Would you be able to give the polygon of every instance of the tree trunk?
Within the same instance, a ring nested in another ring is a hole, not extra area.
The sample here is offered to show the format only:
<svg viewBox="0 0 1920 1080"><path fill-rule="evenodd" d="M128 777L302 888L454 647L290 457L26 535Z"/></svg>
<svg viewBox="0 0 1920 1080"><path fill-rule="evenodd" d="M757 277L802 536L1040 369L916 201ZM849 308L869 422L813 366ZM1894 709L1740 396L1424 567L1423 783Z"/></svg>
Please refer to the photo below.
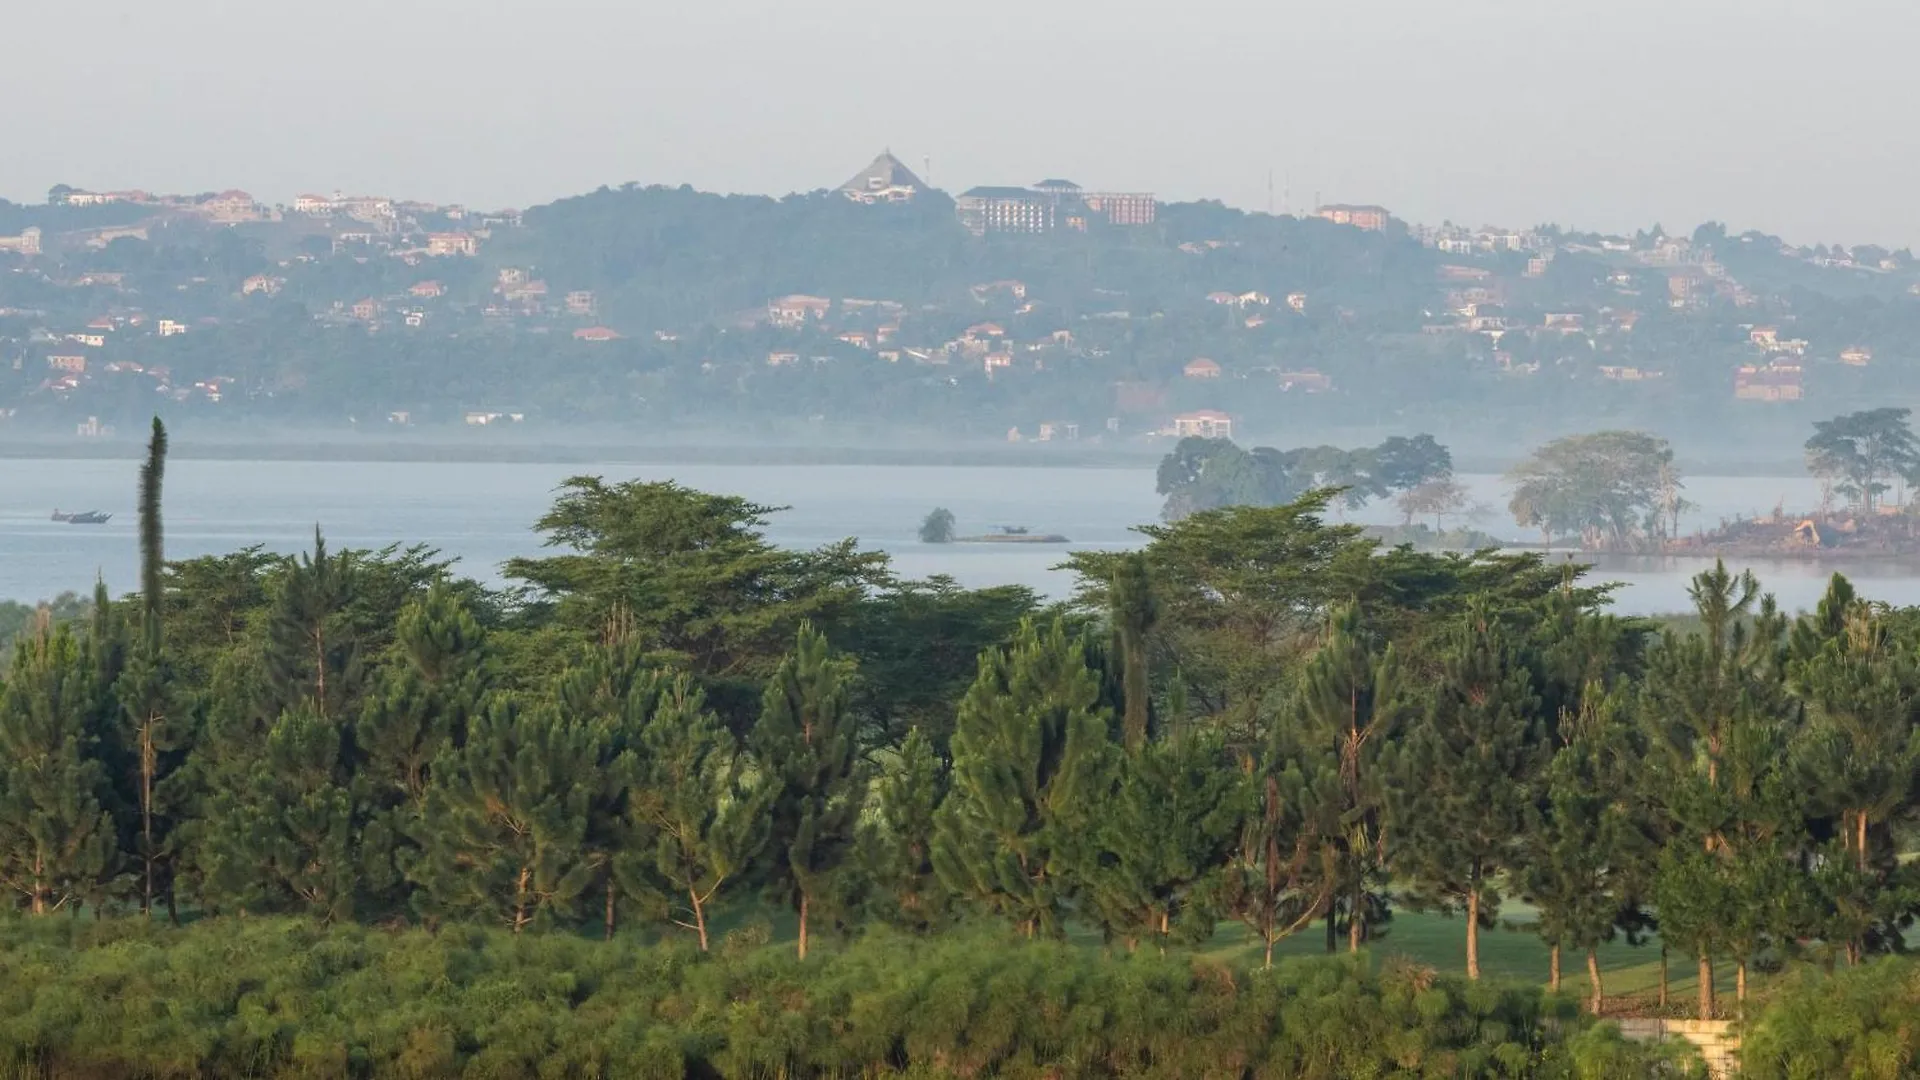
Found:
<svg viewBox="0 0 1920 1080"><path fill-rule="evenodd" d="M1857 820L1857 839L1856 843L1857 865L1860 872L1865 873L1868 868L1867 841L1868 821L1868 813L1863 810L1858 813Z"/></svg>
<svg viewBox="0 0 1920 1080"><path fill-rule="evenodd" d="M604 925L605 939L611 941L615 935L616 927L616 888L615 883L610 876L606 886Z"/></svg>
<svg viewBox="0 0 1920 1080"><path fill-rule="evenodd" d="M800 897L799 906L797 954L799 960L804 961L807 957L809 938L809 898L803 890Z"/></svg>
<svg viewBox="0 0 1920 1080"><path fill-rule="evenodd" d="M1593 1015L1598 1016L1603 1012L1604 999L1602 978L1597 958L1597 949L1589 948L1587 952L1587 968L1592 991L1591 1008Z"/></svg>
<svg viewBox="0 0 1920 1080"><path fill-rule="evenodd" d="M516 878L516 893L512 924L512 933L516 935L520 934L528 921L526 903L531 869L523 865Z"/></svg>
<svg viewBox="0 0 1920 1080"><path fill-rule="evenodd" d="M1478 952L1480 895L1477 887L1470 887L1467 896L1467 977L1471 980L1479 980L1480 970ZM1557 980L1557 960L1558 952L1555 948L1555 975Z"/></svg>
<svg viewBox="0 0 1920 1080"><path fill-rule="evenodd" d="M1364 929L1362 912L1364 907L1364 884L1357 878L1350 902L1348 917L1348 950L1350 954L1357 954L1361 946Z"/></svg>
<svg viewBox="0 0 1920 1080"><path fill-rule="evenodd" d="M1271 970L1273 961L1274 940L1270 930L1265 936L1264 941L1264 947L1263 970Z"/></svg>
<svg viewBox="0 0 1920 1080"><path fill-rule="evenodd" d="M1664 942L1661 946L1658 991L1658 1005L1663 1010L1667 1007L1669 998L1669 983L1668 950Z"/></svg>
<svg viewBox="0 0 1920 1080"><path fill-rule="evenodd" d="M1337 952L1337 901L1330 900L1326 915L1325 938L1325 950L1329 955Z"/></svg>
<svg viewBox="0 0 1920 1080"><path fill-rule="evenodd" d="M1557 941L1551 946L1550 955L1550 967L1549 988L1550 992L1558 993L1561 988L1561 945Z"/></svg>
<svg viewBox="0 0 1920 1080"><path fill-rule="evenodd" d="M154 773L157 764L152 732L154 718L150 712L141 731L141 808L142 820L144 887L142 902L142 916L151 919L154 890L153 871L155 858L152 823Z"/></svg>
<svg viewBox="0 0 1920 1080"><path fill-rule="evenodd" d="M1714 974L1712 957L1703 950L1698 959L1698 1018L1702 1020L1710 1020L1714 1018Z"/></svg>
<svg viewBox="0 0 1920 1080"><path fill-rule="evenodd" d="M690 888L689 893L690 900L695 920L695 925L700 951L704 953L708 952L709 942L707 925L704 915L704 905L696 889Z"/></svg>
<svg viewBox="0 0 1920 1080"><path fill-rule="evenodd" d="M1736 1004L1743 1009L1747 996L1747 962L1742 959L1736 962Z"/></svg>
<svg viewBox="0 0 1920 1080"><path fill-rule="evenodd" d="M46 891L42 876L45 861L40 857L36 855L32 884L31 911L34 916L44 916L47 911L47 902Z"/></svg>

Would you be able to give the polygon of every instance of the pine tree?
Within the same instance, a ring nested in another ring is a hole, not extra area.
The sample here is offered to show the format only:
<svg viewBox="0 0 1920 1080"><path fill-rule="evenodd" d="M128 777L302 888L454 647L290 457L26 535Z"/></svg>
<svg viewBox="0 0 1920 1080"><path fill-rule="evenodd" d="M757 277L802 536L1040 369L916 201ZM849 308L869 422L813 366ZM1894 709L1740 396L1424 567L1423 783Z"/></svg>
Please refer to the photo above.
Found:
<svg viewBox="0 0 1920 1080"><path fill-rule="evenodd" d="M1385 872L1385 817L1389 788L1385 757L1406 723L1407 707L1401 696L1398 658L1390 645L1377 650L1362 629L1357 609L1348 605L1331 613L1327 638L1307 664L1288 727L1278 733L1279 755L1291 761L1283 776L1283 797L1292 802L1315 835L1322 854L1312 862L1337 868L1337 894L1344 899L1349 951L1357 953L1373 922L1384 918L1384 902L1374 893ZM1333 950L1336 909L1328 906L1328 950Z"/></svg>
<svg viewBox="0 0 1920 1080"><path fill-rule="evenodd" d="M524 708L498 701L484 714L474 718L464 745L446 748L433 764L423 814L413 825L420 855L408 872L424 909L431 914L476 918L506 926L516 935L529 927L570 919L595 872L586 848L589 802L597 784L600 734L590 725L575 723L546 708Z"/></svg>
<svg viewBox="0 0 1920 1080"><path fill-rule="evenodd" d="M1130 553L1117 562L1109 594L1109 615L1116 637L1116 652L1121 668L1123 684L1123 722L1124 744L1136 752L1149 739L1152 713L1149 645L1152 632L1158 620L1158 604L1153 592L1150 565L1143 553Z"/></svg>
<svg viewBox="0 0 1920 1080"><path fill-rule="evenodd" d="M1518 864L1519 845L1526 827L1533 787L1546 756L1543 728L1529 673L1488 611L1471 610L1447 642L1442 670L1424 715L1413 725L1398 763L1399 788L1392 816L1398 840L1399 865L1416 883L1423 900L1448 908L1460 904L1466 915L1466 975L1479 979L1479 929L1496 918L1501 897L1492 883L1501 872Z"/></svg>
<svg viewBox="0 0 1920 1080"><path fill-rule="evenodd" d="M1888 948L1900 940L1907 906L1901 894L1908 892L1891 833L1893 817L1910 804L1913 777L1920 769L1920 668L1905 645L1895 642L1882 613L1856 597L1849 582L1837 575L1815 614L1799 621L1792 635L1791 683L1810 713L1808 725L1795 736L1792 751L1794 786L1806 795L1808 812L1829 824L1838 841L1838 855L1846 869L1821 864L1820 882L1828 890L1833 918L1824 929L1841 945L1850 963L1857 963L1869 947Z"/></svg>
<svg viewBox="0 0 1920 1080"><path fill-rule="evenodd" d="M395 656L377 673L353 731L360 771L373 786L369 794L384 810L403 811L402 817L416 816L423 806L432 762L448 746L464 742L471 719L485 711L495 681L487 634L458 594L442 581L403 608L396 626Z"/></svg>
<svg viewBox="0 0 1920 1080"><path fill-rule="evenodd" d="M378 865L383 840L376 830L371 852L363 834L368 810L354 792L338 726L307 707L283 714L267 732L263 753L244 783L215 793L206 803L199 852L202 898L217 909L262 913L301 913L332 921L352 919L361 892L386 883L366 874L370 863Z"/></svg>
<svg viewBox="0 0 1920 1080"><path fill-rule="evenodd" d="M1245 781L1233 768L1218 737L1194 733L1147 745L1119 759L1115 787L1079 844L1073 870L1078 889L1086 898L1085 912L1097 920L1109 937L1124 940L1130 949L1145 939L1160 943L1204 941L1212 935L1218 913L1216 903L1244 814Z"/></svg>
<svg viewBox="0 0 1920 1080"><path fill-rule="evenodd" d="M953 787L939 814L933 861L941 880L954 892L1019 925L1029 935L1058 932L1071 894L1068 863L1076 838L1103 812L1098 800L1111 791L1111 769L1116 749L1110 740L1110 715L1099 705L1101 680L1085 641L1071 636L1058 618L1045 629L1025 622L1011 646L982 654L978 676L961 704L952 743Z"/></svg>
<svg viewBox="0 0 1920 1080"><path fill-rule="evenodd" d="M1330 910L1341 880L1338 848L1309 824L1300 806L1323 806L1334 800L1314 797L1290 798L1287 792L1300 790L1306 783L1296 767L1290 772L1271 760L1263 770L1249 777L1238 849L1221 879L1220 896L1224 911L1244 924L1263 943L1264 967L1271 968L1274 946Z"/></svg>
<svg viewBox="0 0 1920 1080"><path fill-rule="evenodd" d="M362 674L360 650L346 615L356 589L356 561L351 552L329 554L323 537L316 528L314 552L287 561L279 579L279 590L269 616L267 646L264 656L263 712L273 716L305 705L325 719L348 715L356 700Z"/></svg>
<svg viewBox="0 0 1920 1080"><path fill-rule="evenodd" d="M1698 961L1699 1015L1714 1016L1714 955L1736 945L1729 934L1738 888L1733 865L1743 845L1778 830L1788 808L1781 806L1779 777L1793 708L1782 683L1780 638L1785 628L1751 573L1734 576L1720 564L1696 576L1689 590L1704 632L1681 640L1669 634L1650 655L1642 713L1649 749L1644 779L1650 800L1659 810L1666 844L1655 881L1663 940L1688 946Z"/></svg>
<svg viewBox="0 0 1920 1080"><path fill-rule="evenodd" d="M18 643L6 685L0 692L0 885L18 894L32 915L45 915L88 900L97 904L117 869L117 835L102 800L107 788L106 775L94 754L96 741L90 728L98 701L97 671L89 654L65 627L53 632L45 629Z"/></svg>
<svg viewBox="0 0 1920 1080"><path fill-rule="evenodd" d="M947 794L950 779L944 764L934 751L932 740L920 729L911 731L891 764L875 781L874 813L863 824L860 837L861 864L869 884L867 899L869 914L885 922L922 932L946 920L951 896L934 871L932 856L938 810Z"/></svg>
<svg viewBox="0 0 1920 1080"><path fill-rule="evenodd" d="M798 911L798 957L805 959L809 944L810 915L823 906L829 915L838 915L843 905L841 897L867 792L868 771L856 745L856 720L848 702L852 664L830 655L825 637L807 624L800 629L794 651L781 662L764 693L761 714L751 741L757 760L779 787L772 809L770 844L774 857L771 873L772 889Z"/></svg>
<svg viewBox="0 0 1920 1080"><path fill-rule="evenodd" d="M1559 990L1561 950L1571 948L1584 952L1590 987L1590 1009L1598 1016L1604 1004L1604 988L1598 962L1598 947L1626 929L1630 937L1643 925L1636 906L1647 890L1655 849L1632 791L1630 773L1635 761L1619 714L1624 705L1619 695L1589 694L1585 714L1566 726L1569 740L1553 755L1524 836L1524 855L1514 879L1522 897L1539 910L1535 930L1552 948L1551 990Z"/></svg>
<svg viewBox="0 0 1920 1080"><path fill-rule="evenodd" d="M635 751L628 814L630 848L615 861L614 869L625 892L639 898L663 898L674 923L695 933L702 952L710 947L710 909L726 888L739 883L767 844L769 811L778 789L775 779L757 774L732 735L723 727L687 676L680 676L663 691Z"/></svg>
<svg viewBox="0 0 1920 1080"><path fill-rule="evenodd" d="M132 848L137 863L138 891L141 913L150 918L157 895L171 895L173 802L166 778L186 746L184 725L177 720L176 678L166 639L163 526L161 515L162 491L168 440L164 425L155 417L147 457L140 474L138 511L141 566L141 624L138 645L117 688L124 715L120 736L128 759L127 778L138 817Z"/></svg>
<svg viewBox="0 0 1920 1080"><path fill-rule="evenodd" d="M616 861L635 844L631 814L634 778L646 730L662 701L669 684L662 671L649 667L627 619L611 618L600 642L560 673L555 683L555 694L563 714L576 722L594 726L600 734L597 779L589 799L586 847L595 870L595 887L603 897L603 935L611 941L617 930L622 887ZM667 901L650 886L628 898L641 900L644 911L664 918Z"/></svg>

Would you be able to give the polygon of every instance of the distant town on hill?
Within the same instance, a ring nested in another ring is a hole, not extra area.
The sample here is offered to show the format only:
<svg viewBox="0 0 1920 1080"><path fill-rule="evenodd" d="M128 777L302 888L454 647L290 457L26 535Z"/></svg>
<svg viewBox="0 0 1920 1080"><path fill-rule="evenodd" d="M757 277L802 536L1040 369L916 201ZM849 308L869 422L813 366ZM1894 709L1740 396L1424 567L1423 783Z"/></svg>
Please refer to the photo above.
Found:
<svg viewBox="0 0 1920 1080"><path fill-rule="evenodd" d="M1298 213L1254 212L1055 178L942 193L888 152L838 186L781 198L708 194L685 187L620 185L522 210L489 211L372 195L310 194L270 206L241 191L180 195L54 187L41 204L0 203L0 438L53 443L132 436L156 410L186 432L303 430L485 438L501 432L719 441L929 439L1032 445L1135 446L1189 433L1267 438L1331 429L1437 431L1469 454L1575 429L1642 427L1669 435L1681 449L1714 440L1795 451L1812 418L1915 397L1920 384L1920 268L1907 250L1796 244L1715 224L1614 236L1549 225L1514 227L1410 224L1380 206L1331 203Z"/></svg>

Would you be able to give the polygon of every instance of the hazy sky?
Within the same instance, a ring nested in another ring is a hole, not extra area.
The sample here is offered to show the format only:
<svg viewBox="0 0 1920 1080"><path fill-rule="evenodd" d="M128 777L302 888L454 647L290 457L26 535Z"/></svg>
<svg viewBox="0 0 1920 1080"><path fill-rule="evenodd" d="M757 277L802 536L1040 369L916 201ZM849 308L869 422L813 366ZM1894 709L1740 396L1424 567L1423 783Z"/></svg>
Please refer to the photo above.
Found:
<svg viewBox="0 0 1920 1080"><path fill-rule="evenodd" d="M1708 217L1811 241L1920 243L1920 143L1911 119L1920 10L1911 0L991 0L624 0L337 0L301 4L223 0L94 0L11 4L0 22L0 196L38 202L52 183L189 192L239 186L270 202L337 189L487 206L526 205L628 179L771 194L838 185L887 145L916 168L930 155L934 184L948 189L1065 176L1086 186L1265 207L1270 169L1277 203L1380 202L1410 220L1686 229Z"/></svg>

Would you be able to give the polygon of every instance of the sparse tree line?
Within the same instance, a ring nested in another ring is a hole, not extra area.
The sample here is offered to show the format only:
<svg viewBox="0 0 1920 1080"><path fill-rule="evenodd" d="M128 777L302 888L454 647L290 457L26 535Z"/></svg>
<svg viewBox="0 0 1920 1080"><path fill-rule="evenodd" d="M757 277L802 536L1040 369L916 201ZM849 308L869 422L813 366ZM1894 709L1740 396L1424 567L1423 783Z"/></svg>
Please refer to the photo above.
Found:
<svg viewBox="0 0 1920 1080"><path fill-rule="evenodd" d="M1209 509L1142 530L1143 550L1069 555L1079 592L1052 610L1024 591L899 581L851 540L804 553L773 549L759 533L770 508L663 484L571 480L539 527L556 553L509 563L516 590L489 592L418 549L233 555L166 563L160 548L164 435L158 425L141 484L142 589L124 600L99 589L84 622L30 630L18 642L0 697L0 883L27 917L143 913L155 921L272 916L615 935L648 926L710 949L716 912L754 901L782 906L798 924L797 954L883 924L916 936L989 921L1034 940L1094 929L1118 952L1163 953L1241 923L1267 951L1289 935L1322 934L1327 951L1359 951L1387 930L1394 907L1461 912L1468 979L1479 978L1477 939L1513 897L1535 907L1557 989L1563 961L1585 967L1591 1009L1605 1004L1597 948L1656 930L1677 961L1699 967L1699 1012L1714 1015L1713 973L1797 962L1843 967L1901 947L1920 895L1900 842L1920 803L1920 618L1859 599L1839 577L1816 612L1789 618L1747 576L1716 569L1693 582L1699 630L1681 637L1604 611L1607 592L1533 554L1430 555L1386 548L1324 517L1333 489L1278 506Z"/></svg>

